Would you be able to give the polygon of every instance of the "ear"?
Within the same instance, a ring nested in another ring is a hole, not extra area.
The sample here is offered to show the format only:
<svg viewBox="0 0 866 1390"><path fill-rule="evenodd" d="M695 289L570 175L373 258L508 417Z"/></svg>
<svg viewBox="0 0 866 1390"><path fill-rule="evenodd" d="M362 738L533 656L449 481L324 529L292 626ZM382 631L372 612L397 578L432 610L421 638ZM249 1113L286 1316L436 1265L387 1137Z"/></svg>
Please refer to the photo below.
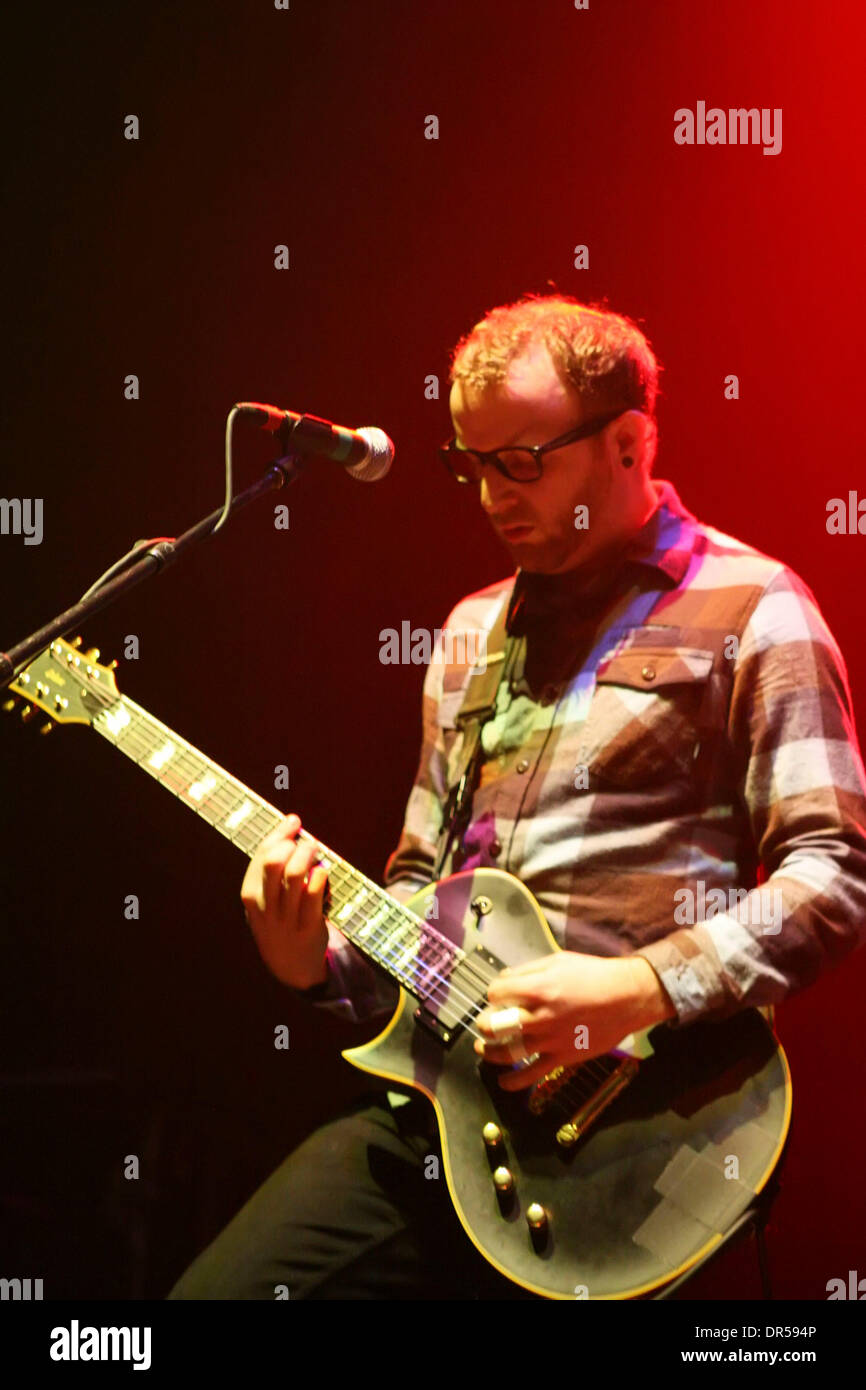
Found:
<svg viewBox="0 0 866 1390"><path fill-rule="evenodd" d="M655 449L655 425L643 412L636 410L629 410L616 421L612 434L612 441L618 463L626 468L632 465L625 463L626 458L639 465L638 472L647 472L653 460Z"/></svg>

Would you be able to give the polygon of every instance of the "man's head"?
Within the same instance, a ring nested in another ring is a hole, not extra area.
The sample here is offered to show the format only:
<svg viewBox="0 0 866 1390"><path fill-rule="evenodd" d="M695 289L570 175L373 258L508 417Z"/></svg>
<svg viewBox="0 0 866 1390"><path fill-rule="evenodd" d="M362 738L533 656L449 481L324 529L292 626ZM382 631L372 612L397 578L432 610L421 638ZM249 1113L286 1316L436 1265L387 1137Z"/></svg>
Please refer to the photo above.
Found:
<svg viewBox="0 0 866 1390"><path fill-rule="evenodd" d="M484 452L522 445L544 445L577 427L615 413L616 418L597 434L542 454L542 476L531 482L514 481L488 462L482 469L481 504L517 564L527 571L552 574L587 566L588 572L600 567L636 533L657 502L649 477L656 451L655 405L659 367L646 338L629 319L561 296L531 297L493 310L459 342L452 357L450 406L458 447Z"/></svg>

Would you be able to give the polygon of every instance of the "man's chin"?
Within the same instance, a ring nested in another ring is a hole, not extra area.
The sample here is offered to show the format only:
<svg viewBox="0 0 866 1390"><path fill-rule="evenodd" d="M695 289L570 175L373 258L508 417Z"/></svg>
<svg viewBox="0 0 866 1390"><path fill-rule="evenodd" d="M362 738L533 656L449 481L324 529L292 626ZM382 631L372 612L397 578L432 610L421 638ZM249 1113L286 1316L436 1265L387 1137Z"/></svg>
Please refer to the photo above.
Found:
<svg viewBox="0 0 866 1390"><path fill-rule="evenodd" d="M524 540L513 539L509 540L504 536L500 536L514 563L527 573L543 575L552 575L569 571L578 568L583 561L583 556L573 551L564 552L561 548L551 545L550 541L539 540L536 534Z"/></svg>

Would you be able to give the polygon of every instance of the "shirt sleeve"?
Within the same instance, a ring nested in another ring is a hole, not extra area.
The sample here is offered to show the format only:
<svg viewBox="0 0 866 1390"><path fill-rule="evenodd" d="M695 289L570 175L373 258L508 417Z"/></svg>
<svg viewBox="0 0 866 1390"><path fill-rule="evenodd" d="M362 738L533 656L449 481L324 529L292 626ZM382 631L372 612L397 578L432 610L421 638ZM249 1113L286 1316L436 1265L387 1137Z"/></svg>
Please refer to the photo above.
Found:
<svg viewBox="0 0 866 1390"><path fill-rule="evenodd" d="M732 766L743 769L740 789L763 881L714 912L707 908L701 922L640 948L670 996L680 1024L704 1015L724 1016L742 1007L771 1005L809 984L862 943L866 926L866 781L857 739L844 660L809 588L787 568L766 585L739 639L726 729Z"/></svg>
<svg viewBox="0 0 866 1390"><path fill-rule="evenodd" d="M437 843L442 826L448 790L447 753L442 725L443 684L444 662L439 659L430 662L425 677L422 699L422 742L418 767L405 812L404 823L398 844L386 863L383 881L386 887L403 901L431 881L435 864ZM462 700L462 688L455 693L458 702Z"/></svg>
<svg viewBox="0 0 866 1390"><path fill-rule="evenodd" d="M398 987L383 974L373 968L340 932L328 922L329 943L326 955L327 977L325 982L308 990L292 991L316 1007L354 1022L365 1022L378 1016L393 1013L399 997Z"/></svg>

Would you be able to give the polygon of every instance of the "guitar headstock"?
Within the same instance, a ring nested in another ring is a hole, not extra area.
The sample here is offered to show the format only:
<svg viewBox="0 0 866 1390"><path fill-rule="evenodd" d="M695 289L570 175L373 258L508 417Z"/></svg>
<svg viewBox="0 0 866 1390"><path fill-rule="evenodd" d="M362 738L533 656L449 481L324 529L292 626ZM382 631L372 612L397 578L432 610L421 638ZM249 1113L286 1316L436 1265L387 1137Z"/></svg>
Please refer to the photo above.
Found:
<svg viewBox="0 0 866 1390"><path fill-rule="evenodd" d="M23 721L28 722L40 711L50 717L40 732L48 734L55 723L91 723L104 704L119 696L113 672L118 663L114 660L108 666L98 663L99 651L96 647L80 652L81 637L77 637L71 642L58 638L15 677L8 689L25 702L20 708L13 697L3 703L3 711L10 712L17 708Z"/></svg>

